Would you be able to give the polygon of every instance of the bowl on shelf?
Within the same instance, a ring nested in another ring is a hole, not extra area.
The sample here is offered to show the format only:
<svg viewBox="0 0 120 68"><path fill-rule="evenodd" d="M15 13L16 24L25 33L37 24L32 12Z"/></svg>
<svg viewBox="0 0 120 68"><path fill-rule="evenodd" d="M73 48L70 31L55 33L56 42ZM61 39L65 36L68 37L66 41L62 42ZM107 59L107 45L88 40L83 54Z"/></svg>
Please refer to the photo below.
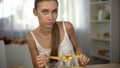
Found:
<svg viewBox="0 0 120 68"><path fill-rule="evenodd" d="M108 50L99 50L98 53L99 55L104 56L108 56L109 52Z"/></svg>
<svg viewBox="0 0 120 68"><path fill-rule="evenodd" d="M108 38L109 39L110 38L110 34L108 32L104 32L106 33L103 33L103 38Z"/></svg>

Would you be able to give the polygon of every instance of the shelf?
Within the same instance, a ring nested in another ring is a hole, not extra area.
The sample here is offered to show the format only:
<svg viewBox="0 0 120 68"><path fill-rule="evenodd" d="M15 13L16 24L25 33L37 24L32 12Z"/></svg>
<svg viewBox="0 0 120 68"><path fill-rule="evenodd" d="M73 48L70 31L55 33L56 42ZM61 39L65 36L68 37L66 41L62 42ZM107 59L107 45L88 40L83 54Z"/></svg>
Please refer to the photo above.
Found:
<svg viewBox="0 0 120 68"><path fill-rule="evenodd" d="M94 57L100 58L106 60L110 61L109 60L111 59L107 56L103 56L99 55L91 55Z"/></svg>
<svg viewBox="0 0 120 68"><path fill-rule="evenodd" d="M94 57L102 59L109 61L110 61L110 51L111 53L110 49L111 39L110 34L110 30L111 26L110 28L111 22L111 12L110 14L111 6L111 1L109 0L91 0L92 2L90 4L90 19L91 35L91 55ZM101 10L102 14L100 14L100 9L103 9L101 8L106 9L102 12ZM100 50L106 50L109 52L103 52L105 51L101 52ZM100 16L101 18L101 19L99 18Z"/></svg>
<svg viewBox="0 0 120 68"><path fill-rule="evenodd" d="M91 5L91 6L103 4L109 4L111 2L109 1L100 1L96 2L92 2Z"/></svg>
<svg viewBox="0 0 120 68"><path fill-rule="evenodd" d="M101 21L97 20L91 20L91 23L94 23L92 24L97 23L109 23L111 21L109 20L105 20Z"/></svg>
<svg viewBox="0 0 120 68"><path fill-rule="evenodd" d="M96 38L94 37L91 39L101 41L110 42L110 39L102 38Z"/></svg>

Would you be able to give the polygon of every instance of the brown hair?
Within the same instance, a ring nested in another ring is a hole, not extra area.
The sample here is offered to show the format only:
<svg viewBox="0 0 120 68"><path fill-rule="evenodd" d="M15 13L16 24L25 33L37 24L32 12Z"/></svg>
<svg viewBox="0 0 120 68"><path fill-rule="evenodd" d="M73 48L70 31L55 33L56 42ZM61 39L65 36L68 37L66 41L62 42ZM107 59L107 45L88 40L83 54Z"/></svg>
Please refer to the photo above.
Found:
<svg viewBox="0 0 120 68"><path fill-rule="evenodd" d="M52 33L52 47L50 55L53 56L58 56L58 50L60 42L60 36L59 29L57 23L54 23ZM55 61L51 59L50 62L53 61Z"/></svg>
<svg viewBox="0 0 120 68"><path fill-rule="evenodd" d="M56 22L53 24L52 35L52 42L51 40L52 46L50 55L53 56L58 56L58 50L60 42L60 35L58 26ZM34 8L37 9L38 3L44 1L56 1L58 5L58 1L56 0L35 0L35 3ZM51 62L57 61L55 60L50 59L50 63Z"/></svg>
<svg viewBox="0 0 120 68"><path fill-rule="evenodd" d="M56 0L35 0L34 4L34 8L37 9L38 5L39 2L46 1L56 1L58 5L58 1Z"/></svg>

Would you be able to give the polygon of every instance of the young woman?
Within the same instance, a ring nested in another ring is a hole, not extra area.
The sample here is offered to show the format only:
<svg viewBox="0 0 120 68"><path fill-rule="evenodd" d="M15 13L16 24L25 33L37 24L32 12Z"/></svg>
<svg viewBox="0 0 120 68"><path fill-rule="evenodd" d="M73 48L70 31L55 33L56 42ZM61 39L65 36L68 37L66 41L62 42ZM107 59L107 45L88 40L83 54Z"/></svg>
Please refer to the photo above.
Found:
<svg viewBox="0 0 120 68"><path fill-rule="evenodd" d="M56 0L35 0L35 3L33 11L34 15L38 17L39 23L40 24L33 32L32 30L30 34L29 34L27 39L28 45L31 55L34 68L45 68L45 67L47 63L46 64L47 57L48 55L55 56L63 56L63 52L70 51L71 51L72 54L76 54L81 56L81 58L78 58L77 61L75 59L74 61L77 66L77 64L82 65L86 65L88 63L89 59L89 58L84 55L78 45L77 41L75 37L74 30L72 24L68 22L56 22L56 19L58 15L58 1ZM54 62L59 63L58 66L62 64L63 63L53 60L49 60L49 62Z"/></svg>

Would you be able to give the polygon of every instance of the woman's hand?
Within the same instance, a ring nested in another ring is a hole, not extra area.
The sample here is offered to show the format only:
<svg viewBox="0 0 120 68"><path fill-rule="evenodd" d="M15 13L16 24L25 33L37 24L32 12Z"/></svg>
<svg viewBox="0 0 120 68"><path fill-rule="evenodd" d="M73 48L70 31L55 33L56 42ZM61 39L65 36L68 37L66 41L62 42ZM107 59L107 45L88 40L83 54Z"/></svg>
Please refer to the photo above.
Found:
<svg viewBox="0 0 120 68"><path fill-rule="evenodd" d="M80 54L80 58L78 59L78 63L83 66L87 65L90 59L85 55L84 54Z"/></svg>
<svg viewBox="0 0 120 68"><path fill-rule="evenodd" d="M36 61L39 68L45 68L47 59L47 56L44 54L40 54L42 55L38 55L36 58Z"/></svg>

